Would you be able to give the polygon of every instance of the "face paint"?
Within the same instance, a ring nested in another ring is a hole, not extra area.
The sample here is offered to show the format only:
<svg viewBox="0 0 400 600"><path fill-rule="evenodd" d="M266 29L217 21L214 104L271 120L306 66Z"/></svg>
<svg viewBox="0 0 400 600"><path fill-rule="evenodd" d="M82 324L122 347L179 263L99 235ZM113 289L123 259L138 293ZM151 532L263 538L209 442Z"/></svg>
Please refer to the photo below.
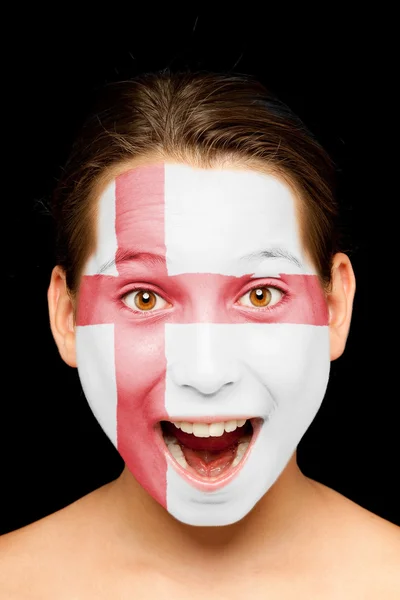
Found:
<svg viewBox="0 0 400 600"><path fill-rule="evenodd" d="M175 519L196 526L228 525L242 519L278 479L319 409L328 383L330 362L327 306L316 272L305 256L299 237L294 198L289 188L276 178L249 170L205 170L174 163L137 167L117 177L99 199L97 249L86 265L79 289L76 334L78 371L85 395L102 428L116 446L132 475Z"/></svg>

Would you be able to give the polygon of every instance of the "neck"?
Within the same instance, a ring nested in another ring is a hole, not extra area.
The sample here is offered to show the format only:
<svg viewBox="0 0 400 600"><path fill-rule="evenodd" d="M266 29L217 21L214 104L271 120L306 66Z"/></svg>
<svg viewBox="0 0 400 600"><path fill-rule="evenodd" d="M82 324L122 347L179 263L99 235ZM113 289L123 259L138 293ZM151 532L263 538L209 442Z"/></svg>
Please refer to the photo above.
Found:
<svg viewBox="0 0 400 600"><path fill-rule="evenodd" d="M174 518L148 495L126 468L118 479L107 486L107 505L114 522L113 527L118 530L132 549L132 545L140 551L141 560L149 559L149 564L155 566L160 561L159 567L175 564L182 566L185 561L192 569L215 565L216 558L221 568L239 564L242 569L247 561L252 565L257 557L263 558L285 556L287 548L293 543L294 535L301 544L310 538L313 516L318 505L319 494L315 483L301 473L294 454L282 474L271 488L248 515L238 522L224 527L195 527L181 523Z"/></svg>

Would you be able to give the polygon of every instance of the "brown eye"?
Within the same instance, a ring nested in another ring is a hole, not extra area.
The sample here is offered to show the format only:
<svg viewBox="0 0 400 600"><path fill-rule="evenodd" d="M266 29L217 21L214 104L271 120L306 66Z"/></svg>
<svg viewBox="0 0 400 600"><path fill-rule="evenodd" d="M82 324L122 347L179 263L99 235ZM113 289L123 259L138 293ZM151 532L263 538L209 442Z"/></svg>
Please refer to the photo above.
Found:
<svg viewBox="0 0 400 600"><path fill-rule="evenodd" d="M259 308L264 308L276 304L283 297L283 292L273 287L259 286L261 287L254 288L245 294L240 300L244 299L248 301L244 303L244 306Z"/></svg>
<svg viewBox="0 0 400 600"><path fill-rule="evenodd" d="M154 292L150 290L135 290L125 295L123 299L126 305L134 310L138 310L143 312L150 311L156 307L159 309L163 308L167 305L166 301L162 299L159 295Z"/></svg>

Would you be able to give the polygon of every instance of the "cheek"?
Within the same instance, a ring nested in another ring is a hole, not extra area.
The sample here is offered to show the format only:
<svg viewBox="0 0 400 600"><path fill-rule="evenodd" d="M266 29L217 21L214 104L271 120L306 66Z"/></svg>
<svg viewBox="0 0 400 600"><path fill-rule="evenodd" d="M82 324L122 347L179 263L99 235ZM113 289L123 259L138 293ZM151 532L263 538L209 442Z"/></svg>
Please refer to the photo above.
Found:
<svg viewBox="0 0 400 600"><path fill-rule="evenodd" d="M155 388L161 385L165 379L166 364L165 355L165 328L163 324L155 325L146 325L146 327L125 325L121 325L115 340L115 358L116 370L119 392L123 397L128 399L132 409L138 409L148 414L150 410L154 410L154 406L150 406L150 400Z"/></svg>
<svg viewBox="0 0 400 600"><path fill-rule="evenodd" d="M114 326L109 324L76 327L76 343L77 365L80 381L88 403L100 424L112 442L116 445L117 435L116 428L117 394L115 374L114 331Z"/></svg>
<svg viewBox="0 0 400 600"><path fill-rule="evenodd" d="M303 410L305 405L313 406L322 400L328 380L330 364L329 349L329 327L279 323L281 324L247 325L241 338L242 359L249 369L267 389L277 407Z"/></svg>

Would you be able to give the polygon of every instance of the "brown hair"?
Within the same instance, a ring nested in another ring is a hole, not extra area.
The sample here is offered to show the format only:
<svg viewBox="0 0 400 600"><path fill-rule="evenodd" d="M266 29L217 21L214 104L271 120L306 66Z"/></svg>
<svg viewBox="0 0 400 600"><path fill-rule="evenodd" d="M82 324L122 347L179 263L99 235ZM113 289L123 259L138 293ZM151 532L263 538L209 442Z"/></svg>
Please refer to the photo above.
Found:
<svg viewBox="0 0 400 600"><path fill-rule="evenodd" d="M249 76L207 73L176 73L162 72L146 74L131 80L109 85L105 88L97 106L86 122L73 148L54 194L52 208L56 229L56 261L65 270L67 286L72 294L76 293L84 264L95 248L95 198L100 186L118 169L134 159L155 155L207 168L229 161L275 173L285 179L301 199L301 225L303 241L325 287L330 284L332 259L338 245L336 224L337 208L332 189L334 169L329 156L299 119L260 83Z"/></svg>

